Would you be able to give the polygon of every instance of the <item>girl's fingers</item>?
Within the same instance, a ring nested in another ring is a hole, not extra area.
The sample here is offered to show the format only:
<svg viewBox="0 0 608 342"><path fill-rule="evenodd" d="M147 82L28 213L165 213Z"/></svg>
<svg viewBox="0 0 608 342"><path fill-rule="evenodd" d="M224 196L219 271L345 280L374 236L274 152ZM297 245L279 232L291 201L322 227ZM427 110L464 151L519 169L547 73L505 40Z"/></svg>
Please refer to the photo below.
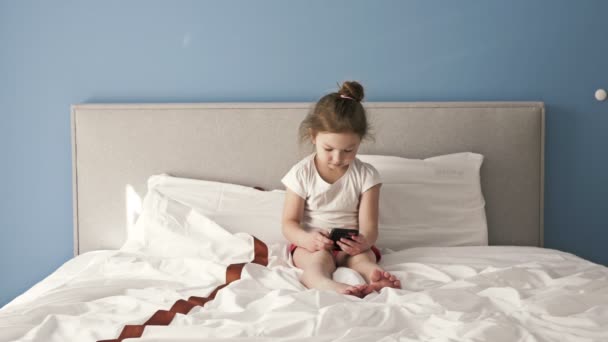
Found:
<svg viewBox="0 0 608 342"><path fill-rule="evenodd" d="M360 253L354 248L346 244L341 241L337 241L337 243L341 248L343 251L350 255L355 255Z"/></svg>
<svg viewBox="0 0 608 342"><path fill-rule="evenodd" d="M357 236L353 236L353 240L362 245L367 245L367 241L365 237L362 235L355 235Z"/></svg>
<svg viewBox="0 0 608 342"><path fill-rule="evenodd" d="M322 235L317 235L316 238L317 241L324 245L326 244L333 243L333 241Z"/></svg>
<svg viewBox="0 0 608 342"><path fill-rule="evenodd" d="M352 240L353 239L347 238L342 237L341 239L340 237L340 241L346 244L352 244L357 242Z"/></svg>
<svg viewBox="0 0 608 342"><path fill-rule="evenodd" d="M366 242L365 238L361 236L353 236L353 238L358 238L356 239L348 239L343 238L342 237L341 242L348 245L352 248L356 249L359 253L365 250L369 249L368 245Z"/></svg>
<svg viewBox="0 0 608 342"><path fill-rule="evenodd" d="M360 246L361 245L358 241L354 241L350 239L346 238L342 238L339 240L343 243L352 247L356 246Z"/></svg>
<svg viewBox="0 0 608 342"><path fill-rule="evenodd" d="M318 250L326 250L333 246L333 241L330 239L326 238L321 235L317 235L316 238L316 246Z"/></svg>

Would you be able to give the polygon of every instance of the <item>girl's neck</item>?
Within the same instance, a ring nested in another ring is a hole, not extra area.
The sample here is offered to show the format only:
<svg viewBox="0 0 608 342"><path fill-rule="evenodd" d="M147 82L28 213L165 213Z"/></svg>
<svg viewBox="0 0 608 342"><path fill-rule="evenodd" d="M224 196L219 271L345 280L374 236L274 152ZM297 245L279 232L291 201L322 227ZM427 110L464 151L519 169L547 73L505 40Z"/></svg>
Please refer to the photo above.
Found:
<svg viewBox="0 0 608 342"><path fill-rule="evenodd" d="M322 163L318 162L316 154L314 155L313 161L318 174L326 182L332 184L338 180L347 172L351 165L349 164L339 169L331 169L326 165L322 165Z"/></svg>

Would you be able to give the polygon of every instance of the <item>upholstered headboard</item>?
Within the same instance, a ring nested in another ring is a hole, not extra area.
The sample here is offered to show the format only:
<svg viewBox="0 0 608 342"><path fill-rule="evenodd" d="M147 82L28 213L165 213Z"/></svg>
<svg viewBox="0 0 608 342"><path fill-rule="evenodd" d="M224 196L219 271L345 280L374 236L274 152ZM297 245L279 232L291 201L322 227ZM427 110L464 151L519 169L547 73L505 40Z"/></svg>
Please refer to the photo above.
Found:
<svg viewBox="0 0 608 342"><path fill-rule="evenodd" d="M178 176L264 187L268 189L281 188L280 179L295 162L312 151L310 147L298 145L297 126L313 104L307 103L205 103L201 104L81 104L72 106L74 219L74 254L100 249L117 249L124 242L127 227L132 219L131 212L146 192L146 181L150 175L164 173ZM360 153L393 155L414 158L424 158L436 155L466 151L481 153L485 156L481 177L488 221L490 245L543 245L544 105L539 102L464 102L400 103L366 103L376 141L362 144Z"/></svg>

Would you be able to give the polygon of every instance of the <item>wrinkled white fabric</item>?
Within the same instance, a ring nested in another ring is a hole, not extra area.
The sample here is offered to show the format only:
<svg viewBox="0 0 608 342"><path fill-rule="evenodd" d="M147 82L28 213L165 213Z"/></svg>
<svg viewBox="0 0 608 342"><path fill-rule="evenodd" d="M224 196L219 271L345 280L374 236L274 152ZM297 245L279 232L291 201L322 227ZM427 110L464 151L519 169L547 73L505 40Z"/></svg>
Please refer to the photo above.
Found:
<svg viewBox="0 0 608 342"><path fill-rule="evenodd" d="M506 341L510 342L563 341L608 341L608 269L569 254L553 250L529 247L470 247L414 248L384 255L382 265L402 280L403 290L385 289L361 299L332 292L306 289L298 280L300 270L291 267L285 244L271 245L269 267L249 263L243 270L242 278L221 290L215 299L203 307L196 307L187 315L178 314L169 326L147 326L142 338L128 341L241 341L245 340L266 341ZM170 308L176 300L208 295L215 287L223 283L226 265L233 262L236 253L224 253L226 259L209 260L198 256L159 256L133 250L90 252L72 259L47 278L0 310L0 341L92 341L117 337L125 324L142 324L157 310ZM217 239L210 242L212 249L221 242ZM244 247L251 254L252 245Z"/></svg>
<svg viewBox="0 0 608 342"><path fill-rule="evenodd" d="M154 202L149 198L153 196L165 198L175 203L181 204L183 208L191 209L209 218L228 231L234 233L240 232L250 234L268 243L284 242L284 238L281 231L282 210L285 200L285 191L280 190L266 191L260 191L250 187L235 184L169 176L165 174L152 175L148 180L148 192L143 202ZM187 210L172 213L180 221ZM156 214L162 214L162 209L158 205L154 208ZM150 211L145 208L145 204L141 215L147 216ZM138 231L131 231L135 235Z"/></svg>
<svg viewBox="0 0 608 342"><path fill-rule="evenodd" d="M143 210L135 225L129 232L129 237L126 243L120 249L127 252L134 252L152 256L173 258L180 257L200 258L209 261L226 264L247 262L253 259L253 239L250 235L242 233L230 233L213 220L190 206L177 201L155 189L150 189L144 199Z"/></svg>

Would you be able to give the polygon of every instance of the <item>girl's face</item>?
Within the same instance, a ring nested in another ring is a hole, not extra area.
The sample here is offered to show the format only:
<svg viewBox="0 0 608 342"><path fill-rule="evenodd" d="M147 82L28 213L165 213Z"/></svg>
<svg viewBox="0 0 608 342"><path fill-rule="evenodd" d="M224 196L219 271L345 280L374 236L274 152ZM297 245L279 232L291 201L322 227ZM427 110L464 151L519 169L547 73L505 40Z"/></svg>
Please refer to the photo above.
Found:
<svg viewBox="0 0 608 342"><path fill-rule="evenodd" d="M349 164L355 159L361 140L357 134L353 133L340 133L320 132L315 134L311 134L311 139L315 147L317 155L317 161L330 170L335 171L339 171L347 169Z"/></svg>

